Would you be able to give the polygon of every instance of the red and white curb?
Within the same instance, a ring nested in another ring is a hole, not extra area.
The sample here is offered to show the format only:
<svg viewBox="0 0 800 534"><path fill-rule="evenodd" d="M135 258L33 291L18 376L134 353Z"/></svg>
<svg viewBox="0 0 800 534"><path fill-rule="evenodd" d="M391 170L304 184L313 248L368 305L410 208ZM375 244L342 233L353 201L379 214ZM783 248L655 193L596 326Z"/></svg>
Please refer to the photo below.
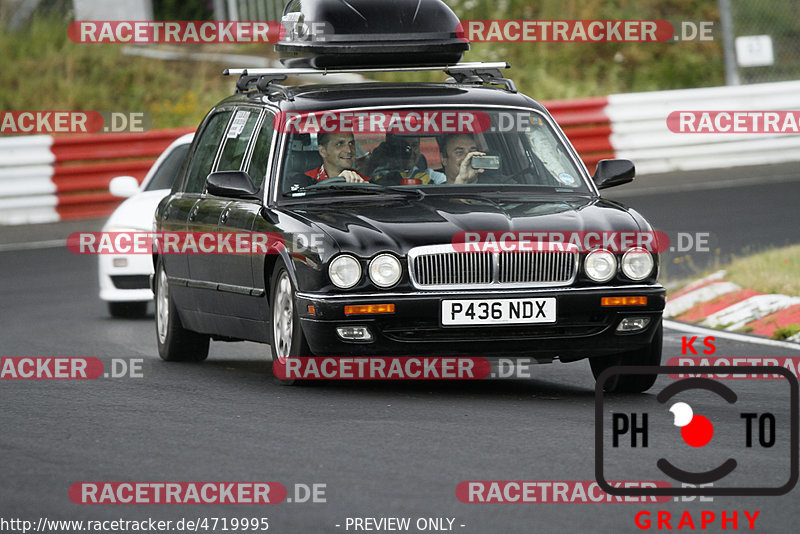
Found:
<svg viewBox="0 0 800 534"><path fill-rule="evenodd" d="M130 175L142 180L158 155L173 141L191 129L156 130L134 134L85 134L61 136L41 135L0 137L0 225L13 225L50 222L108 216L122 200L109 194L108 186L113 176Z"/></svg>
<svg viewBox="0 0 800 534"><path fill-rule="evenodd" d="M665 317L712 328L728 331L741 331L772 338L778 329L794 324L800 324L800 298L778 294L763 294L749 289L745 289L724 279L725 271L719 271L697 281L668 297L664 313ZM800 342L800 333L790 337L788 341Z"/></svg>

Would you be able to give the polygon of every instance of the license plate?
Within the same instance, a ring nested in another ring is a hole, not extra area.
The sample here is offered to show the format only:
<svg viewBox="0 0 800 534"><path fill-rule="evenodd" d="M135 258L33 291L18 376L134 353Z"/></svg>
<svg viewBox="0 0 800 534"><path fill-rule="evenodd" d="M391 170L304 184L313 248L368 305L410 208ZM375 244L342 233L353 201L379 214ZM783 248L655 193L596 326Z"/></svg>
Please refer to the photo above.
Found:
<svg viewBox="0 0 800 534"><path fill-rule="evenodd" d="M509 324L556 323L556 298L540 298L538 299L499 299L477 300L448 300L442 301L442 325L486 325Z"/></svg>

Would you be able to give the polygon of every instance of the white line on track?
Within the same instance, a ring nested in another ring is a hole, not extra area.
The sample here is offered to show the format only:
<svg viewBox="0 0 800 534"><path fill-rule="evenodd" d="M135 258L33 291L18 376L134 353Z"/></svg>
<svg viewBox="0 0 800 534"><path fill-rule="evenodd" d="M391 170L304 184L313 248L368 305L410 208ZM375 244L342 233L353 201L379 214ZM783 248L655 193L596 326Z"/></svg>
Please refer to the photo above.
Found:
<svg viewBox="0 0 800 534"><path fill-rule="evenodd" d="M34 242L18 243L0 244L0 252L5 252L26 250L65 247L67 243L67 239L57 239L55 240L51 240Z"/></svg>
<svg viewBox="0 0 800 534"><path fill-rule="evenodd" d="M664 328L697 334L712 336L716 338L726 339L734 341L770 346L800 351L800 344L734 333L677 322L668 320L663 320Z"/></svg>

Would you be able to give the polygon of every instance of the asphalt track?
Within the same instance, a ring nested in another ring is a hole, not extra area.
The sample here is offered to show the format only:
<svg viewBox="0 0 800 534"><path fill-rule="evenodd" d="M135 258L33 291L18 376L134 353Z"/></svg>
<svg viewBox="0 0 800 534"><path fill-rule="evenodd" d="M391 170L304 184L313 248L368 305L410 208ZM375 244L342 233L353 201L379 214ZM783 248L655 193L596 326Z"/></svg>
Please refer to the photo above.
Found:
<svg viewBox="0 0 800 534"><path fill-rule="evenodd" d="M112 359L141 359L143 377L87 380L0 380L0 455L2 464L1 519L94 519L269 518L269 532L346 532L347 517L411 517L413 526L417 518L454 518L453 531L467 533L641 532L633 517L643 510L655 513L670 511L674 530L684 510L693 513L698 531L701 511L739 513L738 531L750 531L741 511L760 512L755 531L778 534L797 530L797 490L778 497L714 497L713 501L577 504L465 504L456 499L457 483L468 480L589 481L595 477L594 384L587 362L532 367L533 378L463 382L332 382L310 387L287 387L274 383L265 345L212 343L210 358L202 364L164 363L157 357L153 319L111 320L97 297L95 257L74 255L58 244L66 229L96 229L97 221L0 230L0 356L89 356L101 359L109 371ZM744 248L799 241L796 206L800 184L787 165L752 170L766 181L761 185L747 184L747 171L716 187L697 188L699 181L673 175L676 193L657 190L672 183L668 176L619 192L618 198L642 211L660 230L717 232L722 255L738 253ZM326 503L284 503L273 505L79 505L70 501L67 488L77 481L276 481L291 490L296 483L326 484ZM740 441L725 442L708 453L713 458L738 457L746 475L734 483L785 481L789 456L743 449ZM770 381L745 381L737 386L748 411L772 411L781 422L788 417L787 396ZM800 356L800 352L786 347L724 338L717 335L715 356ZM649 411L654 422L668 416L654 395L673 380L662 376L649 395L609 398L606 411ZM671 447L676 460L697 461L695 451L676 441L677 428L658 423L648 437L654 446ZM630 463L617 461L612 466L622 478L661 480L665 477L633 454ZM707 397L696 399L695 410L732 425L718 400ZM666 328L664 359L680 356L682 330ZM786 437L786 427L777 427L779 446ZM719 519L704 532L722 532Z"/></svg>

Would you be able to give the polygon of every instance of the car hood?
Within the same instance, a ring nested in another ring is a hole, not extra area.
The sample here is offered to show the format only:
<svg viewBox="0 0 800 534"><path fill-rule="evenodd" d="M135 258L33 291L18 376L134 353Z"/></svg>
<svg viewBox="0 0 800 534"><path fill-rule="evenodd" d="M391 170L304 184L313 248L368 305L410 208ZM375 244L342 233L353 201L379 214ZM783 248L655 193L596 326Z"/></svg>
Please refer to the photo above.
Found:
<svg viewBox="0 0 800 534"><path fill-rule="evenodd" d="M543 197L522 199L505 197L498 199L476 196L429 196L419 199L385 200L376 203L369 200L350 203L337 202L294 211L299 215L328 234L341 250L367 256L384 249L402 253L415 246L452 243L454 236L460 232L542 231L561 232L592 231L642 231L630 210L615 202L595 197L571 197L567 199L556 199Z"/></svg>
<svg viewBox="0 0 800 534"><path fill-rule="evenodd" d="M156 190L141 192L125 200L112 214L104 225L104 230L115 228L125 228L148 231L152 231L155 210L160 201L171 192L169 189Z"/></svg>

